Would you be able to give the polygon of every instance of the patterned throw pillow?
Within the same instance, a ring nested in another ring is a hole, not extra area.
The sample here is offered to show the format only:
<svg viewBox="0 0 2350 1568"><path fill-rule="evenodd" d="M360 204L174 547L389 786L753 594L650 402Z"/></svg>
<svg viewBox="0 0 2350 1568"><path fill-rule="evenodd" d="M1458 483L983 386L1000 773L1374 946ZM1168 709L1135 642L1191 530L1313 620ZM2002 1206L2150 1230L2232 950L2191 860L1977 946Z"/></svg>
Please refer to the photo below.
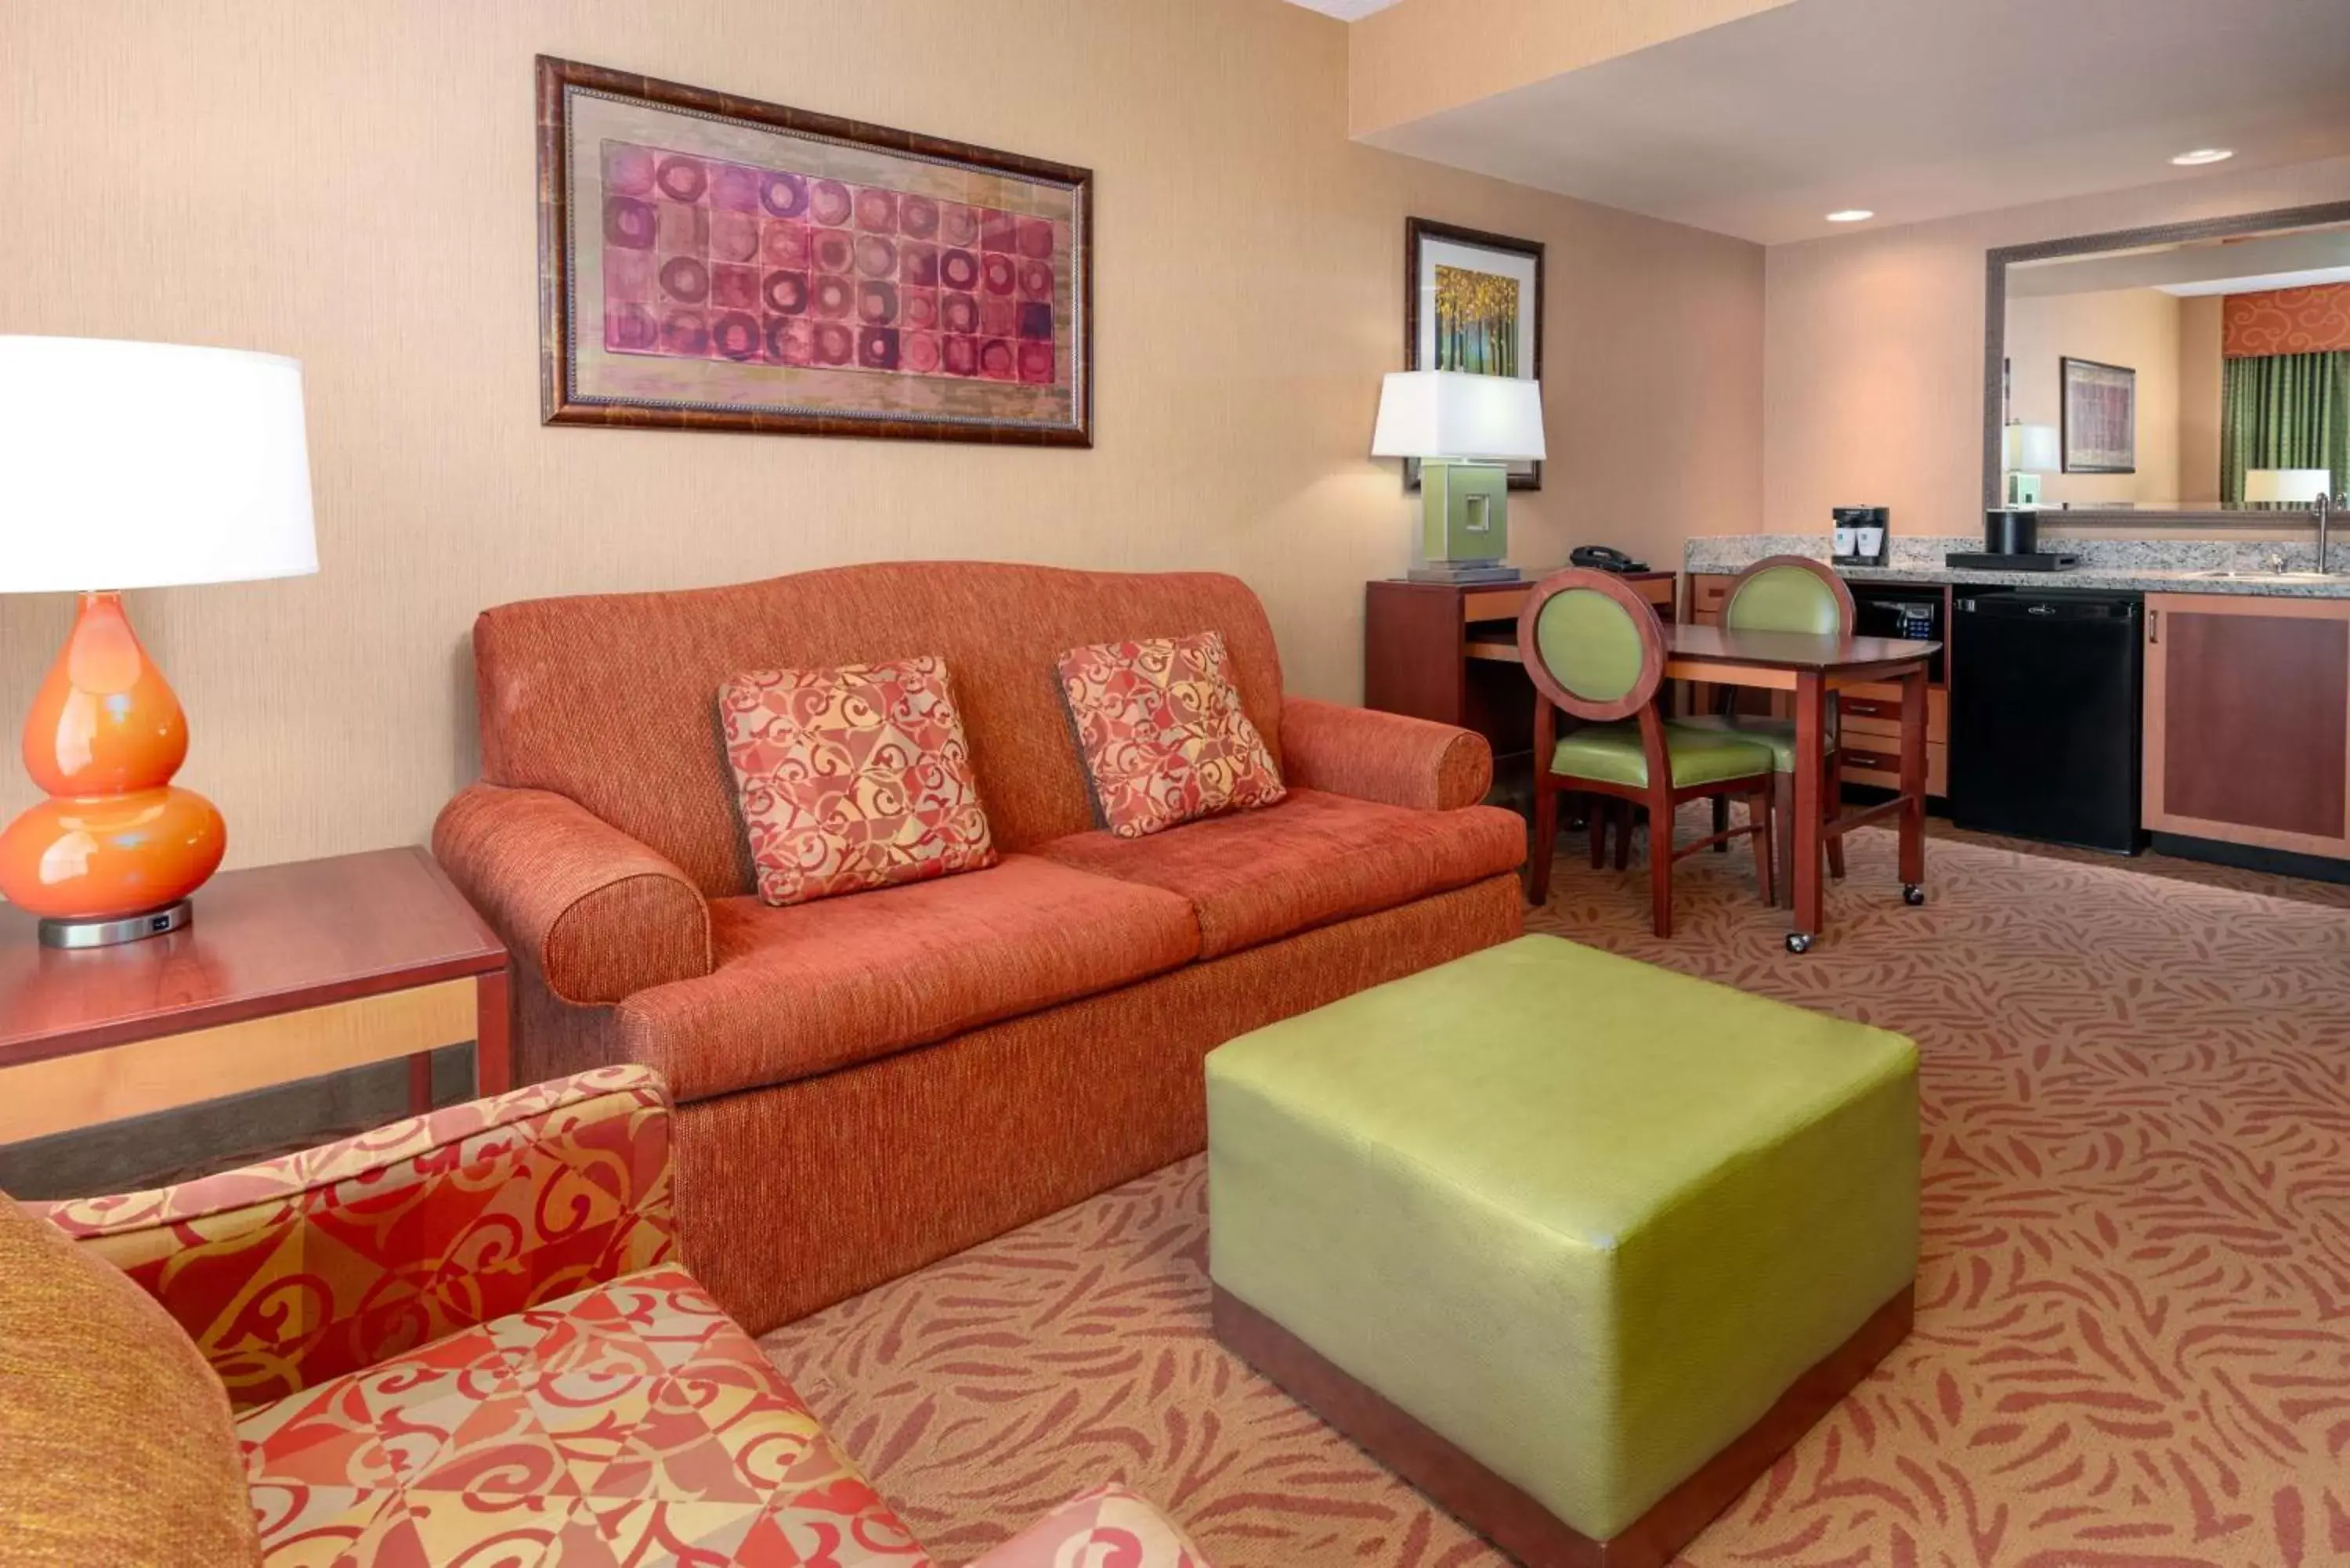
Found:
<svg viewBox="0 0 2350 1568"><path fill-rule="evenodd" d="M993 866L996 860L942 658L928 656L827 670L762 670L739 675L720 690L721 715L763 900L779 906Z"/></svg>
<svg viewBox="0 0 2350 1568"><path fill-rule="evenodd" d="M1222 634L1206 631L1176 638L1111 643L1071 649L1057 662L1063 690L1090 779L1099 822L1119 836L1132 838L1219 812L1271 805L1286 794L1274 760L1243 707L1229 673Z"/></svg>

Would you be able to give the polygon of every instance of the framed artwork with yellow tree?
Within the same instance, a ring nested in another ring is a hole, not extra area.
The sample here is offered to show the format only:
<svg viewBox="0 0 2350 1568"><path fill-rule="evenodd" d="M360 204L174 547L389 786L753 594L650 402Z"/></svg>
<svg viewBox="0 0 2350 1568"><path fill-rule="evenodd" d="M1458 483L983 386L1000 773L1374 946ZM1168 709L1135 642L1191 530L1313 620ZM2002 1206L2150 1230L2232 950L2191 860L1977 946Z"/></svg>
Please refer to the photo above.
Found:
<svg viewBox="0 0 2350 1568"><path fill-rule="evenodd" d="M1411 216L1407 219L1405 341L1407 370L1436 369L1539 380L1542 372L1544 244ZM1510 463L1508 484L1513 491L1540 489L1540 462ZM1418 487L1418 462L1406 462L1406 488Z"/></svg>

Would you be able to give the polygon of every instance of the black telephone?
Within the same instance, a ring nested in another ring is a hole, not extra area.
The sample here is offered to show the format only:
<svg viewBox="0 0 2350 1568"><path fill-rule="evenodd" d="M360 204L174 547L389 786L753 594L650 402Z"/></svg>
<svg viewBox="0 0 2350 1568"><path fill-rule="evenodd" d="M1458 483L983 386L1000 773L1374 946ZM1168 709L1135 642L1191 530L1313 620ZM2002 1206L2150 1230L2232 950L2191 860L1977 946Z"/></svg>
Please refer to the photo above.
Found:
<svg viewBox="0 0 2350 1568"><path fill-rule="evenodd" d="M1619 574L1644 572L1648 569L1646 564L1635 560L1621 551L1607 545L1586 545L1575 547L1570 553L1570 566L1580 568L1587 568Z"/></svg>

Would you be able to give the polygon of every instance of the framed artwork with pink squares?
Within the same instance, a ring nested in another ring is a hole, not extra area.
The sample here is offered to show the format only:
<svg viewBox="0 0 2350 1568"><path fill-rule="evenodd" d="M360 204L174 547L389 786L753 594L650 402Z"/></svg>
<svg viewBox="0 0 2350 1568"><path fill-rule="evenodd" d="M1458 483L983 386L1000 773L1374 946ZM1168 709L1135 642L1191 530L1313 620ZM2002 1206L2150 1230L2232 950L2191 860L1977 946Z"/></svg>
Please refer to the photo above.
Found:
<svg viewBox="0 0 2350 1568"><path fill-rule="evenodd" d="M537 61L543 418L548 423L1091 446L1091 171L541 56Z"/></svg>

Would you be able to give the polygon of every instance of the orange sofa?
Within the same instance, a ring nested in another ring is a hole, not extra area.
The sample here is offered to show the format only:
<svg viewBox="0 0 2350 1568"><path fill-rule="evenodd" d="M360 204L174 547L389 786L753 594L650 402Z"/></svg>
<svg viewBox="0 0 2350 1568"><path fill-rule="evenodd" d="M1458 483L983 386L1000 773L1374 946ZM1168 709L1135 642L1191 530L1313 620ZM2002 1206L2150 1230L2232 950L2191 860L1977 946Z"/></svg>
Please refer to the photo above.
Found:
<svg viewBox="0 0 2350 1568"><path fill-rule="evenodd" d="M676 1098L677 1224L701 1279L730 1313L758 1333L1204 1147L1203 1054L1240 1033L1520 933L1525 829L1513 814L1481 805L1492 763L1482 738L1444 725L1284 696L1274 637L1254 594L1227 576L1097 574L991 563L863 565L713 589L529 601L485 611L473 628L484 775L440 815L433 851L518 957L515 1072L524 1082L629 1061L658 1068ZM777 909L759 902L715 714L719 683L748 668L829 666L927 653L946 658L1001 865L978 872ZM1125 841L1097 830L1053 666L1074 645L1218 629L1244 702L1291 791L1280 805Z"/></svg>

